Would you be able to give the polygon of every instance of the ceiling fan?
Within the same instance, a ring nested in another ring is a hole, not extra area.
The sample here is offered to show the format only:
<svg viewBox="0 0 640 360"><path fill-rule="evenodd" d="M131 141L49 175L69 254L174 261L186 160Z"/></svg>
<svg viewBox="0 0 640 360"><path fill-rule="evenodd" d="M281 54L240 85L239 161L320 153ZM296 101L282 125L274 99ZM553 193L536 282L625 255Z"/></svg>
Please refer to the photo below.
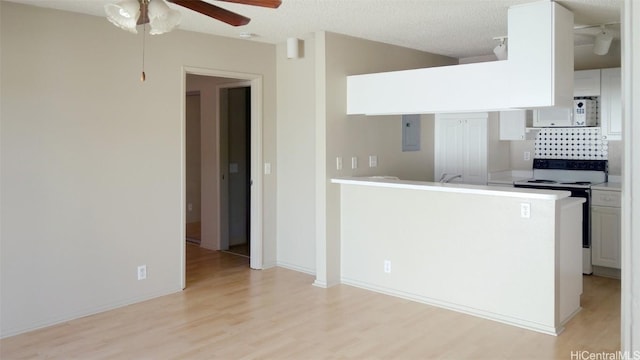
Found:
<svg viewBox="0 0 640 360"><path fill-rule="evenodd" d="M114 4L106 4L105 9L108 20L118 27L133 33L137 33L136 26L149 23L151 28L150 33L152 35L165 33L171 31L180 22L180 15L178 11L170 9L164 0L124 0ZM251 19L202 0L167 0L167 1L200 13L233 26L241 26L249 23ZM271 8L278 8L281 4L281 0L216 0L219 1Z"/></svg>

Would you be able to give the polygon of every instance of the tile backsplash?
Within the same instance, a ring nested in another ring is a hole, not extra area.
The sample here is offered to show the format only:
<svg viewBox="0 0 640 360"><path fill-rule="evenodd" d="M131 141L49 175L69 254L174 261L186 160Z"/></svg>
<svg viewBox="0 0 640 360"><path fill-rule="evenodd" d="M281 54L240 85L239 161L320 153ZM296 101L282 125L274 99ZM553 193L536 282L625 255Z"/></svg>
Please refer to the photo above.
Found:
<svg viewBox="0 0 640 360"><path fill-rule="evenodd" d="M598 127L575 127L573 128L542 128L536 136L534 144L534 150L535 158L558 159L608 160L608 141L602 139L601 129Z"/></svg>

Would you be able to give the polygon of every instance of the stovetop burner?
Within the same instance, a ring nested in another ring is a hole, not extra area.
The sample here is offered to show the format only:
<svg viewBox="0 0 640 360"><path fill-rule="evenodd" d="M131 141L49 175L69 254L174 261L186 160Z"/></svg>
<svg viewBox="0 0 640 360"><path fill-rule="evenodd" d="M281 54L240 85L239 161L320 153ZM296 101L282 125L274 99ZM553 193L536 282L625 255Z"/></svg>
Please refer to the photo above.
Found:
<svg viewBox="0 0 640 360"><path fill-rule="evenodd" d="M593 184L589 181L577 181L573 182L564 182L560 184L571 185L589 185Z"/></svg>
<svg viewBox="0 0 640 360"><path fill-rule="evenodd" d="M553 184L557 183L557 182L553 180L541 179L533 179L526 181L529 183L547 184Z"/></svg>

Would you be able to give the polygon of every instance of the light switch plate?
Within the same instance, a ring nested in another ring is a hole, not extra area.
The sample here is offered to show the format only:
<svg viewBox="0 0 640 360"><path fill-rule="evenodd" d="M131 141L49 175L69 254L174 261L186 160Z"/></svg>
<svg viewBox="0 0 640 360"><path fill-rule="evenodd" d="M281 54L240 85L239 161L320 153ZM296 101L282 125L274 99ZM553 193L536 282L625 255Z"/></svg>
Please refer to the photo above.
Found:
<svg viewBox="0 0 640 360"><path fill-rule="evenodd" d="M356 169L358 166L358 161L357 157L352 157L351 160L351 165L352 169Z"/></svg>
<svg viewBox="0 0 640 360"><path fill-rule="evenodd" d="M374 168L372 167L377 167L377 156L375 155L370 155L369 158L369 167Z"/></svg>
<svg viewBox="0 0 640 360"><path fill-rule="evenodd" d="M343 164L342 157L336 157L336 169L338 170L342 170Z"/></svg>

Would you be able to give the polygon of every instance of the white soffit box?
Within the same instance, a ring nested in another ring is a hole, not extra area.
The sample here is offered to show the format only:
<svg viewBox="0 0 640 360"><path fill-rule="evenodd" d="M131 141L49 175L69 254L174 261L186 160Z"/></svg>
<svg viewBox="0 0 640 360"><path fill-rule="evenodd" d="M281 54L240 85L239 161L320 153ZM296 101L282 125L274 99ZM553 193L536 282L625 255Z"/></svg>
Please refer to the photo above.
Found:
<svg viewBox="0 0 640 360"><path fill-rule="evenodd" d="M509 9L509 53L508 60L359 75L347 76L347 114L383 115L506 110L504 109L562 106L571 107L573 89L573 13L554 2L542 1L514 6Z"/></svg>

